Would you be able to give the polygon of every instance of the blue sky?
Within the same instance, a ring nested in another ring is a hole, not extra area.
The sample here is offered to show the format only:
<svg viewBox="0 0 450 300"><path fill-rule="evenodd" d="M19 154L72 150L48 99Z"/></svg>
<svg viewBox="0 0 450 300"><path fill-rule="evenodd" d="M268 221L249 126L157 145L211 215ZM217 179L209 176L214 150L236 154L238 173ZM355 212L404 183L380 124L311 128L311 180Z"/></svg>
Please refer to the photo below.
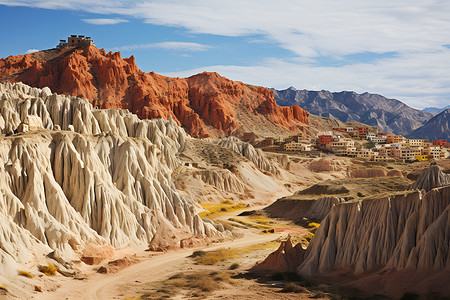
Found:
<svg viewBox="0 0 450 300"><path fill-rule="evenodd" d="M191 0L140 1L128 0L69 0L65 1L45 0L0 0L0 23L3 41L0 45L0 57L23 54L29 51L48 49L55 46L59 40L71 34L83 34L92 37L98 47L110 51L121 51L123 58L134 54L138 66L145 71L151 71L170 76L184 77L204 71L214 71L233 80L280 89L293 86L299 89L368 92L398 99L416 108L431 106L443 107L450 104L450 1L442 0L341 0L338 5L335 0L281 0L277 1L259 0L237 1Z"/></svg>

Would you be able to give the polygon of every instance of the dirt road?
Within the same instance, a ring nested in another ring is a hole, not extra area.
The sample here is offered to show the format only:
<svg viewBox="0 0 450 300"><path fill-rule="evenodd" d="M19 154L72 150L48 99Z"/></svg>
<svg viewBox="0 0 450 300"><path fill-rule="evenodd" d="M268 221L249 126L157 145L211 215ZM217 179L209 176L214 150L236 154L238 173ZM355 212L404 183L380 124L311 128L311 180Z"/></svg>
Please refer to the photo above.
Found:
<svg viewBox="0 0 450 300"><path fill-rule="evenodd" d="M86 280L81 281L70 278L58 278L59 287L53 292L46 292L35 295L34 299L59 300L64 299L68 300L95 299L123 299L126 294L127 288L142 282L152 282L157 281L166 277L172 273L181 272L180 267L187 258L195 249L191 249L172 251L149 258L139 263L119 271L118 273L105 275L96 273L89 274ZM255 234L247 234L245 237L231 241L200 248L203 250L214 250L222 248L240 248L255 244L271 241L283 235L280 234L263 235Z"/></svg>

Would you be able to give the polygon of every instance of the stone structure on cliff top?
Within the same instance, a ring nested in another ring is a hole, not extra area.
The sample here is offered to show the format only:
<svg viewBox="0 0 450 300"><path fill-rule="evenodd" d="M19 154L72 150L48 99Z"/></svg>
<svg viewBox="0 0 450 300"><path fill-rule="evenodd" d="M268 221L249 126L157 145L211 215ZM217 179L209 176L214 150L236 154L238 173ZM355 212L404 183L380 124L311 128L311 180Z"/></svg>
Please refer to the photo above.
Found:
<svg viewBox="0 0 450 300"><path fill-rule="evenodd" d="M188 134L195 137L211 137L227 136L231 134L239 136L247 132L253 132L260 136L271 136L301 132L308 123L308 113L296 105L289 107L278 106L273 97L273 92L265 88L230 80L215 73L202 73L186 78L172 78L159 75L153 72L145 73L138 69L133 56L122 59L120 52L108 53L93 46L57 49L37 52L25 55L11 56L0 60L0 80L25 83L31 86L40 88L49 87L53 92L87 98L95 106L102 108L117 108L128 109L142 119L162 118L167 119L171 116L175 123L184 127Z"/></svg>

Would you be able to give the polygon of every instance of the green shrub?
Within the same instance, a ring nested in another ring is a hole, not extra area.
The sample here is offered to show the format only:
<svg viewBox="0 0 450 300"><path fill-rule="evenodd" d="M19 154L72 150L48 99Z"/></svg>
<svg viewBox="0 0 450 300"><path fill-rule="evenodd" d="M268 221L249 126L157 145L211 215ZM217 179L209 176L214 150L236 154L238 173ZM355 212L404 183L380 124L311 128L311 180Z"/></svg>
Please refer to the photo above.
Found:
<svg viewBox="0 0 450 300"><path fill-rule="evenodd" d="M229 270L234 270L238 268L239 268L240 265L237 263L232 263L234 264L230 265Z"/></svg>

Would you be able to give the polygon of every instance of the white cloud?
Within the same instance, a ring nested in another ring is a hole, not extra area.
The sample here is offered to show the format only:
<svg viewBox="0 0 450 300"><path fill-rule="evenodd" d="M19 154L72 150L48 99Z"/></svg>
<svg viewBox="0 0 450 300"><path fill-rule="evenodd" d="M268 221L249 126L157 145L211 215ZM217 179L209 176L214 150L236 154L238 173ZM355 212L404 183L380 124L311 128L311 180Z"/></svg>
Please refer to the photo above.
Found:
<svg viewBox="0 0 450 300"><path fill-rule="evenodd" d="M171 50L186 51L205 51L213 47L212 46L197 43L187 42L183 42L171 41L169 42L165 42L151 43L143 44L127 45L113 48L112 50L115 51L127 50L128 51L139 49L143 49L156 48Z"/></svg>
<svg viewBox="0 0 450 300"><path fill-rule="evenodd" d="M26 52L26 54L28 54L40 51L41 50L35 49L28 49Z"/></svg>
<svg viewBox="0 0 450 300"><path fill-rule="evenodd" d="M302 89L340 91L345 90L350 91L375 93L400 100L413 107L422 108L429 106L443 107L450 102L450 84L448 76L448 66L441 62L450 61L450 51L442 51L437 53L419 54L412 53L393 58L380 59L373 63L360 63L338 67L317 66L311 63L292 60L268 59L257 65L247 66L234 66L216 65L179 72L169 72L162 75L177 77L187 77L205 71L217 72L223 76L248 83L281 89L293 86Z"/></svg>
<svg viewBox="0 0 450 300"><path fill-rule="evenodd" d="M83 21L90 24L99 25L112 25L120 23L128 22L128 20L122 19L115 19L101 18L97 18L95 19L82 19L82 21Z"/></svg>
<svg viewBox="0 0 450 300"><path fill-rule="evenodd" d="M227 36L248 36L250 40L265 41L291 51L296 57L292 59L266 60L257 66L209 66L204 69L220 72L232 78L252 83L278 87L295 86L301 88L367 91L381 93L391 97L397 97L414 106L421 107L432 105L445 106L450 102L450 80L447 73L450 68L449 48L442 45L450 45L450 0L374 0L370 1L352 0L312 0L249 0L245 1L233 0L222 1L200 0L139 0L68 0L64 1L44 0L0 0L0 4L39 7L53 9L70 9L107 15L116 15L125 18L135 18L153 24L183 28L194 34L207 34ZM338 67L323 66L319 63L323 57L341 59L348 55L362 53L395 53L395 57L383 58L363 63L355 61ZM153 48L155 44L128 46L130 50L146 47ZM172 45L172 49L182 49Z"/></svg>

